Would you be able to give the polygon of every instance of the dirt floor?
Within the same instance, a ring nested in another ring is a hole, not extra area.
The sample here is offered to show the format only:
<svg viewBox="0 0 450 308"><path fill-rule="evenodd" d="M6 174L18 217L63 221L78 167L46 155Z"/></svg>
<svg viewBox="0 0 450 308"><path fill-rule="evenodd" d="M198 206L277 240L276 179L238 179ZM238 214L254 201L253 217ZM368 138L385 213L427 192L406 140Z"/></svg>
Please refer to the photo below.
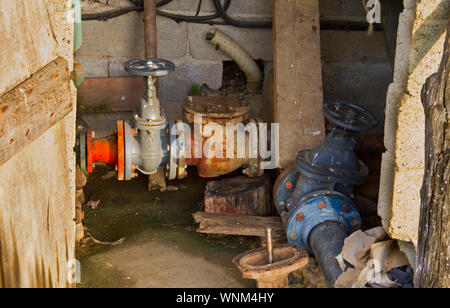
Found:
<svg viewBox="0 0 450 308"><path fill-rule="evenodd" d="M232 258L242 252L255 247L255 240L250 238L236 237L224 237L203 235L195 232L196 226L191 214L202 209L202 200L206 181L194 175L183 181L173 181L169 184L178 187L179 191L159 192L147 192L147 178L141 175L138 179L127 182L119 182L114 178L106 179L102 178L109 170L104 167L98 167L95 174L91 176L85 190L86 200L101 200L96 209L91 209L84 204L86 226L96 240L111 242L126 237L124 244L113 246L103 246L92 243L87 237L77 249L77 258L81 264L81 283L76 286L80 288L91 287L187 287L200 288L209 287L224 288L255 287L255 281L242 279L240 274L231 263ZM195 170L189 170L192 175Z"/></svg>

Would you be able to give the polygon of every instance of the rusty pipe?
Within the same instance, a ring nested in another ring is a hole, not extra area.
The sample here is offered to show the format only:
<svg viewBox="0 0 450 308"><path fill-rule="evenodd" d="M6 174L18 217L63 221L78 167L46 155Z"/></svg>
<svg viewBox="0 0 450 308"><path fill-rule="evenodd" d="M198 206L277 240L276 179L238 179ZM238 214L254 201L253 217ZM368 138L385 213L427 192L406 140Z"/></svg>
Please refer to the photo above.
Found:
<svg viewBox="0 0 450 308"><path fill-rule="evenodd" d="M145 49L145 54L146 58L157 58L157 39L156 16L157 12L156 5L156 0L144 0L144 27Z"/></svg>
<svg viewBox="0 0 450 308"><path fill-rule="evenodd" d="M273 262L273 250L272 233L272 229L267 227L266 227L265 231L266 237L266 247L268 259L268 264L272 264Z"/></svg>

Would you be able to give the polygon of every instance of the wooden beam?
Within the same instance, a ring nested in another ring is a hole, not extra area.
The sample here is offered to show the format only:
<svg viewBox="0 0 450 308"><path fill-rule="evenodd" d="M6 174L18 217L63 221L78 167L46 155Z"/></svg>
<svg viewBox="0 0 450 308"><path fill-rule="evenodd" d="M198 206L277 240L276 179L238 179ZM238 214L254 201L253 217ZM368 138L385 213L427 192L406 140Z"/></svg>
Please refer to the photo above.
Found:
<svg viewBox="0 0 450 308"><path fill-rule="evenodd" d="M295 158L299 150L312 148L324 142L325 136L325 128L322 108L323 100L320 39L319 10L319 0L293 0L291 1L273 1L274 29L274 114L275 122L280 123L280 156L279 165L283 168L288 166Z"/></svg>
<svg viewBox="0 0 450 308"><path fill-rule="evenodd" d="M275 242L286 242L286 234L283 227L282 222L280 217L264 217L258 216L234 215L202 212L198 212L193 214L195 222L200 224L197 232L201 233L220 234L233 235L250 236L265 237L265 228L268 227L272 228L272 235Z"/></svg>
<svg viewBox="0 0 450 308"><path fill-rule="evenodd" d="M72 110L72 100L70 88L70 79L68 63L65 59L60 57L50 63L12 90L0 97L0 164L2 164L33 141L60 120Z"/></svg>
<svg viewBox="0 0 450 308"><path fill-rule="evenodd" d="M78 89L78 112L82 113L97 112L119 112L132 111L140 105L140 101L144 94L145 83L143 77L116 77L114 78L101 78L85 79L83 83Z"/></svg>

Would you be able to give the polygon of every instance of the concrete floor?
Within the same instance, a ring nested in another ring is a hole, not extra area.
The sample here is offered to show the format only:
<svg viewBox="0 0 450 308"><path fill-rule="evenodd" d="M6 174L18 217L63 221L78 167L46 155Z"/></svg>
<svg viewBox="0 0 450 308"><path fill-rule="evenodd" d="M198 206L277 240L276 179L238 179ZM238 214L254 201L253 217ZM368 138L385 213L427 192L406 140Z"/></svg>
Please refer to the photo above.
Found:
<svg viewBox="0 0 450 308"><path fill-rule="evenodd" d="M81 246L77 247L77 258L81 264L81 282L77 287L184 287L203 288L207 287L224 288L256 287L254 281L242 279L240 274L231 262L234 256L255 246L254 239L235 237L223 237L204 235L195 232L196 227L191 214L203 209L201 204L206 180L194 176L182 181L174 181L169 184L179 187L179 191L163 192L147 192L147 178L141 175L138 179L128 182L117 182L115 178L105 179L100 178L110 170L100 166L90 178L85 190L86 200L100 200L99 206L94 210L84 206L86 214L85 224L95 238L102 241L115 241L126 236L124 244L112 247L101 246L85 240ZM189 174L194 174L195 170L189 170Z"/></svg>

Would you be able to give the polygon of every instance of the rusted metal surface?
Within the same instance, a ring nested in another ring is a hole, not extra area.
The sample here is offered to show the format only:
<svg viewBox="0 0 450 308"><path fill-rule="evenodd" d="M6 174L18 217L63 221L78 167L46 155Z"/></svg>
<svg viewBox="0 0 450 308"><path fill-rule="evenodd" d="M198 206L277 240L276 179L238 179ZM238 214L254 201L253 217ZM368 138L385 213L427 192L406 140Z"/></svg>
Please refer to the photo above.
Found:
<svg viewBox="0 0 450 308"><path fill-rule="evenodd" d="M125 158L124 137L124 129L123 122L124 121L121 120L117 121L117 147L118 151L117 168L118 179L119 181L123 181L124 180L125 168Z"/></svg>
<svg viewBox="0 0 450 308"><path fill-rule="evenodd" d="M184 115L189 122L194 122L194 115L200 115L205 118L210 119L209 121L205 119L205 123L212 122L218 122L218 124L227 123L235 123L238 121L244 122L248 120L248 116L250 109L249 104L246 100L241 100L235 96L224 96L212 95L210 96L193 96L188 98L184 106Z"/></svg>
<svg viewBox="0 0 450 308"><path fill-rule="evenodd" d="M201 177L210 178L228 174L240 168L249 164L248 151L246 151L246 156L242 158L237 158L237 147L235 142L235 149L234 158L226 158L227 141L226 136L226 124L231 123L243 123L244 125L248 123L250 109L248 102L241 100L234 96L206 96L204 97L196 96L188 98L184 106L184 116L192 125L195 115L202 115L202 126L210 123L214 123L222 126L223 135L222 156L203 153L202 158L195 158L196 139L192 133L191 139L191 152L186 161L187 165L191 165L196 166ZM201 148L204 149L209 137L203 135Z"/></svg>
<svg viewBox="0 0 450 308"><path fill-rule="evenodd" d="M144 27L145 49L145 54L147 58L157 58L157 41L156 18L156 0L143 0L144 8Z"/></svg>
<svg viewBox="0 0 450 308"><path fill-rule="evenodd" d="M295 245L289 244L279 244L273 246L273 262L269 265L267 258L267 251L265 247L260 248L246 252L237 256L233 259L233 263L239 270L242 274L243 278L256 280L258 288L288 288L288 275L292 272L300 269L307 265L309 260L307 252Z"/></svg>

